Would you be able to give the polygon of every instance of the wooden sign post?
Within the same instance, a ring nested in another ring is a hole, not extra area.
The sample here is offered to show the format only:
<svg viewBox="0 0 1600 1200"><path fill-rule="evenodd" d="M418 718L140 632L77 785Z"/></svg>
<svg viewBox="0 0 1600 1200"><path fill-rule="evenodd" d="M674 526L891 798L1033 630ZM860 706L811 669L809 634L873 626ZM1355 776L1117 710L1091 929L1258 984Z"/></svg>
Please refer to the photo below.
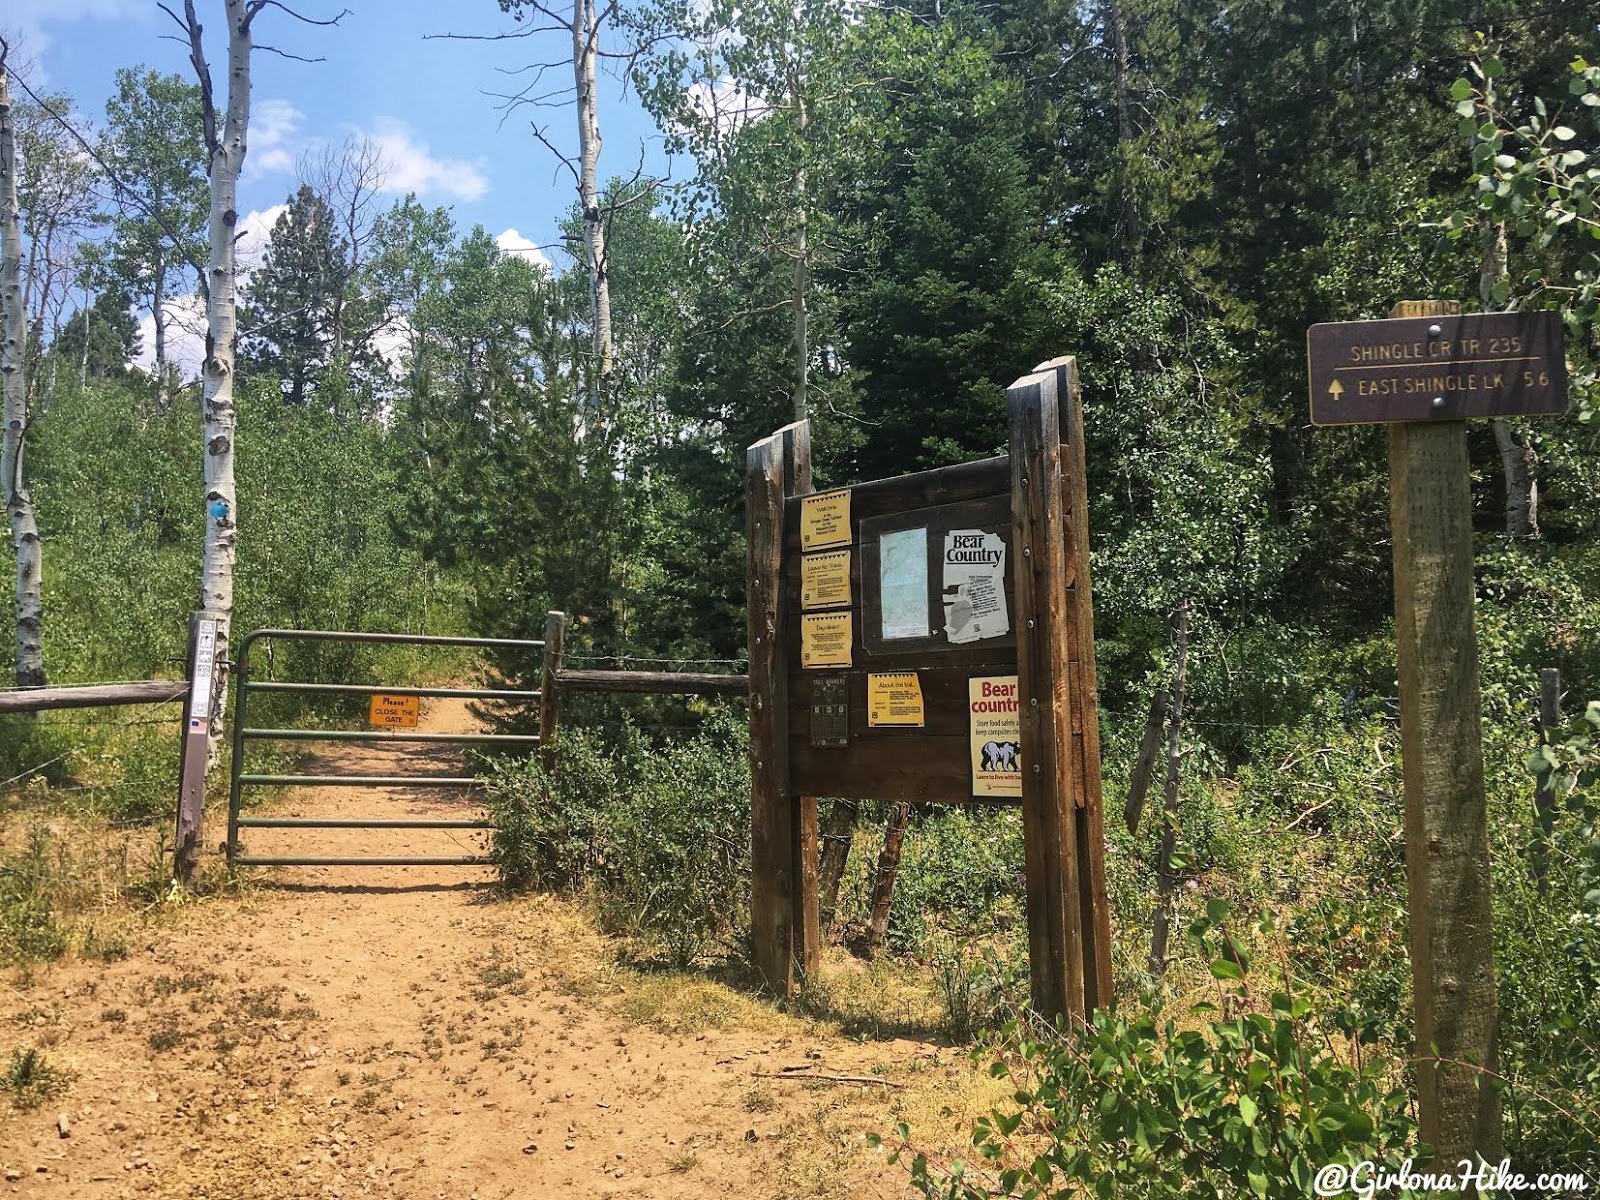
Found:
<svg viewBox="0 0 1600 1200"><path fill-rule="evenodd" d="M1390 320L1314 327L1307 336L1314 421L1318 423L1389 422L1389 457L1411 958L1415 999L1420 1136L1445 1168L1475 1157L1498 1163L1502 1150L1499 1098L1495 1089L1497 1001L1494 971L1490 866L1474 612L1475 598L1467 417L1561 412L1567 406L1560 323L1547 313L1458 315L1458 305L1414 300L1397 306Z"/></svg>
<svg viewBox="0 0 1600 1200"><path fill-rule="evenodd" d="M1075 362L1062 358L1009 388L1011 455L812 494L807 426L792 425L750 448L747 479L752 777L752 938L754 963L772 988L791 994L818 965L816 795L895 802L1021 803L1023 812L1033 1006L1044 1015L1084 1014L1111 1001L1109 910L1106 901L1083 451Z"/></svg>

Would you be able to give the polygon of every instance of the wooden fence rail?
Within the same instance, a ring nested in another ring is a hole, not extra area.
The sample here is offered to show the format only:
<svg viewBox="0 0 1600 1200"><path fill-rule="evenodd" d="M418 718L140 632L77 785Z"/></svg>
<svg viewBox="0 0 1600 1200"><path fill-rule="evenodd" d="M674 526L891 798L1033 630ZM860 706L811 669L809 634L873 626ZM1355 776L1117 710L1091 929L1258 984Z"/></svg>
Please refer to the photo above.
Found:
<svg viewBox="0 0 1600 1200"><path fill-rule="evenodd" d="M0 691L0 713L32 712L59 709L156 703L185 700L189 693L189 683L183 680L161 680L59 687L49 687Z"/></svg>
<svg viewBox="0 0 1600 1200"><path fill-rule="evenodd" d="M568 618L564 612L554 611L547 614L541 689L540 742L541 759L546 771L555 766L561 698L566 693L582 693L693 695L749 695L749 676L744 674L573 669L564 667L565 632Z"/></svg>

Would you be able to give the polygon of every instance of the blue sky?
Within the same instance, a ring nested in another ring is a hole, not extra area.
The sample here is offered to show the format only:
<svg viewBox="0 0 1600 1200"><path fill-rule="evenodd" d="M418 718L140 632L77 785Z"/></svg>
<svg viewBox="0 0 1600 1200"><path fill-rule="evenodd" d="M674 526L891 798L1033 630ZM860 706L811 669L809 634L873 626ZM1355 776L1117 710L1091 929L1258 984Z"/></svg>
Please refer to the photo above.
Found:
<svg viewBox="0 0 1600 1200"><path fill-rule="evenodd" d="M552 140L565 149L576 144L571 108L505 116L488 93L514 91L523 84L504 72L541 59L558 60L571 45L558 33L504 42L425 40L427 33L496 33L518 28L493 0L456 3L425 0L343 0L350 11L337 29L306 26L270 6L256 20L256 40L326 61L302 64L259 50L253 60L253 109L247 161L241 185L241 209L265 222L293 188L295 159L301 151L357 134L374 138L386 155L394 199L412 189L426 205L448 205L463 232L480 223L494 236L515 229L522 241L506 236L507 247L556 242L557 221L575 198L570 178L529 131L529 118L550 124ZM164 38L179 31L152 0L6 0L0 26L20 36L36 65L35 79L70 94L87 115L100 117L117 68L141 63L191 78L185 46ZM666 169L652 122L617 79L602 80L602 176L633 173L644 147L648 170ZM224 87L225 51L221 0L197 0L214 77ZM309 17L328 17L339 11L340 0L295 0ZM570 87L570 67L547 76L551 86Z"/></svg>

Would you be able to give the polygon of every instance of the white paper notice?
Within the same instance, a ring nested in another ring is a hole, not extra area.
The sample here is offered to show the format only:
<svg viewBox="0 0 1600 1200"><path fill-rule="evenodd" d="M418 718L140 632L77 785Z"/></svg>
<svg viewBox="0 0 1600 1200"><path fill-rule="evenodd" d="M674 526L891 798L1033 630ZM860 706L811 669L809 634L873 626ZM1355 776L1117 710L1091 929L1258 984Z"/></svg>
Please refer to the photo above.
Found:
<svg viewBox="0 0 1600 1200"><path fill-rule="evenodd" d="M946 635L951 644L962 644L1004 635L1010 630L1004 590L1006 548L1004 540L999 535L971 529L949 531L945 538L943 578L943 597Z"/></svg>
<svg viewBox="0 0 1600 1200"><path fill-rule="evenodd" d="M929 637L928 562L928 532L925 526L883 534L879 541L881 637L886 640L915 639Z"/></svg>

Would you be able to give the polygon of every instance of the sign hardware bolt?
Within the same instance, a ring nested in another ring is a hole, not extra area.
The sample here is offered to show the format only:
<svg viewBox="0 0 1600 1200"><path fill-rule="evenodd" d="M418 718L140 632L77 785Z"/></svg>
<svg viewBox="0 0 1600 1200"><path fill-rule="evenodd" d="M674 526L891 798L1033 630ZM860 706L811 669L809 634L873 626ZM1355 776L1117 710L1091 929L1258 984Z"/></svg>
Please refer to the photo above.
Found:
<svg viewBox="0 0 1600 1200"><path fill-rule="evenodd" d="M1430 325L1428 329L1429 336L1436 337L1443 331L1440 325L1436 323Z"/></svg>
<svg viewBox="0 0 1600 1200"><path fill-rule="evenodd" d="M1442 396L1435 396L1432 400L1432 407L1436 409L1440 409L1444 407L1445 403L1445 398Z"/></svg>

